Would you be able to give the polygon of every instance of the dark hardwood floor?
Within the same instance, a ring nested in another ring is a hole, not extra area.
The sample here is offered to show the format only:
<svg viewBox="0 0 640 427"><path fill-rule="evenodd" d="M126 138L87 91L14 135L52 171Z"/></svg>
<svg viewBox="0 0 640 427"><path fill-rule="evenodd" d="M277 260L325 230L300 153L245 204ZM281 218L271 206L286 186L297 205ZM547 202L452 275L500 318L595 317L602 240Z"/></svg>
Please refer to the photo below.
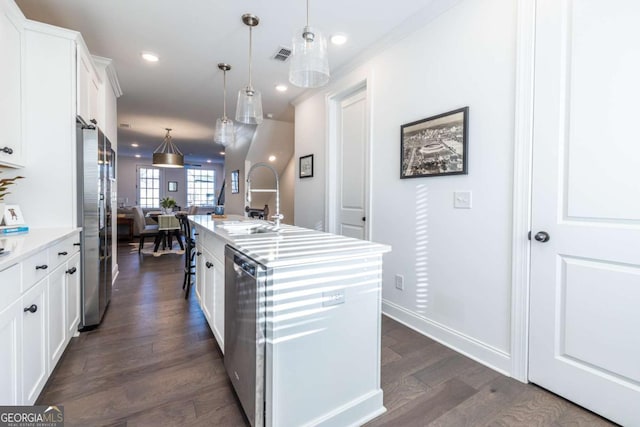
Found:
<svg viewBox="0 0 640 427"><path fill-rule="evenodd" d="M192 292L189 301L184 300L182 290L182 258L176 255L142 256L121 244L118 249L119 276L103 324L96 330L83 333L72 341L38 400L38 404L64 405L66 426L248 426L225 373L221 353ZM383 316L382 383L387 412L366 426L495 426L603 426L611 424L595 415L536 386L523 384L499 374Z"/></svg>

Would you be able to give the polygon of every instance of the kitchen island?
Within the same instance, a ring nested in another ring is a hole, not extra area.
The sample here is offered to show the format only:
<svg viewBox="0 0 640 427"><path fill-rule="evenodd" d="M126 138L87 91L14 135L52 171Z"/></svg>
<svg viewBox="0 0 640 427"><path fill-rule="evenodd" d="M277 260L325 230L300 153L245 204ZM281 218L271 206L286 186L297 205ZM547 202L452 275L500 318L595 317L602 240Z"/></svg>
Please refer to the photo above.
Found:
<svg viewBox="0 0 640 427"><path fill-rule="evenodd" d="M278 230L266 222L237 217L214 219L208 216L189 216L197 234L196 295L223 352L225 344L224 330L225 246L229 246L264 267L267 274L263 295L264 304L258 319L265 353L258 365L258 372L264 372L258 382L264 385L263 401L255 405L264 411L255 417L259 422L263 416L265 426L302 426L309 425L340 426L359 425L385 412L380 385L380 330L382 254L391 250L388 246L283 224ZM243 403L249 419L256 414ZM227 269L233 269L233 259L226 258Z"/></svg>

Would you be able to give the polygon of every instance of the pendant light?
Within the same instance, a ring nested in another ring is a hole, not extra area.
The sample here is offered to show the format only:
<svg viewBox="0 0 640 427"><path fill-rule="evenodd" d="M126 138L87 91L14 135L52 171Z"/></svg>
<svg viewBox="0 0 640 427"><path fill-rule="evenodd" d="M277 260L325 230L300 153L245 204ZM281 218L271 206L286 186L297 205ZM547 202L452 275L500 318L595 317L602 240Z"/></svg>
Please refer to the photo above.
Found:
<svg viewBox="0 0 640 427"><path fill-rule="evenodd" d="M327 84L330 78L330 74L327 50L327 40L319 30L309 25L309 0L307 0L307 18L306 25L293 36L292 43L292 55L290 59L289 80L295 86L306 88L314 88L323 86Z"/></svg>
<svg viewBox="0 0 640 427"><path fill-rule="evenodd" d="M153 164L154 166L170 168L184 168L184 156L172 141L172 138L170 134L171 128L165 128L167 132L161 145L153 152Z"/></svg>
<svg viewBox="0 0 640 427"><path fill-rule="evenodd" d="M233 121L227 117L226 112L226 72L230 70L231 66L225 63L219 63L218 68L223 71L223 80L224 84L223 97L223 117L216 120L216 126L214 138L214 142L221 144L226 147L234 143L235 140L234 125Z"/></svg>
<svg viewBox="0 0 640 427"><path fill-rule="evenodd" d="M262 108L261 93L252 87L252 29L259 24L259 18L251 14L244 14L242 17L243 23L249 27L249 82L248 86L239 90L236 111L236 121L247 124L261 124L263 120L263 113Z"/></svg>

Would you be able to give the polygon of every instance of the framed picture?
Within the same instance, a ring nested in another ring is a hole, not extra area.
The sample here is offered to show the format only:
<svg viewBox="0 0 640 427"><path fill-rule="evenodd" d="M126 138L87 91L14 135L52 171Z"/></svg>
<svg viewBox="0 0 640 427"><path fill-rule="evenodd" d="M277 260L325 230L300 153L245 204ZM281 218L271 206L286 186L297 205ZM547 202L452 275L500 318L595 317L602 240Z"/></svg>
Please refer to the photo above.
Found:
<svg viewBox="0 0 640 427"><path fill-rule="evenodd" d="M448 175L467 174L468 117L469 107L459 109L410 123L401 126L401 168L400 179L411 178Z"/></svg>
<svg viewBox="0 0 640 427"><path fill-rule="evenodd" d="M231 194L235 194L239 193L239 170L235 170L231 172Z"/></svg>
<svg viewBox="0 0 640 427"><path fill-rule="evenodd" d="M18 205L5 205L3 214L4 222L5 226L19 225L24 224L24 218L20 209Z"/></svg>
<svg viewBox="0 0 640 427"><path fill-rule="evenodd" d="M177 181L168 181L168 192L177 192L178 190L178 185Z"/></svg>
<svg viewBox="0 0 640 427"><path fill-rule="evenodd" d="M299 158L299 178L306 178L313 177L314 170L313 169L313 154L303 156Z"/></svg>

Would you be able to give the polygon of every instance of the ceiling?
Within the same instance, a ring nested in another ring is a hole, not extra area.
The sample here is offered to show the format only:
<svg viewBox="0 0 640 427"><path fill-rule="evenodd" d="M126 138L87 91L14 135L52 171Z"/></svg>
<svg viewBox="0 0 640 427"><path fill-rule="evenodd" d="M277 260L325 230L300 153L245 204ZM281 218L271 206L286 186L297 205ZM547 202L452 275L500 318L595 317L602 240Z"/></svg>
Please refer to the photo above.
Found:
<svg viewBox="0 0 640 427"><path fill-rule="evenodd" d="M253 87L262 92L264 114L276 120L293 122L293 109L290 102L304 91L288 83L288 62L284 63L271 59L280 46L290 47L292 34L304 25L306 12L304 0L282 0L260 1L238 0L108 0L16 0L17 4L28 18L81 32L91 53L113 59L123 95L118 101L118 124L129 124L129 128L118 127L119 155L150 157L153 150L162 142L165 127L173 128L173 140L184 153L187 162L220 161L223 147L213 143L215 120L222 115L222 73L217 67L218 62L228 62L233 68L227 74L227 115L233 119L238 90L248 83L248 28L242 23L241 14L252 13L260 17L260 25L253 30ZM432 0L396 0L392 2L376 2L374 8L369 0L318 0L310 2L310 23L329 36L340 32L348 36L348 42L340 47L329 44L329 60L333 75L387 35L427 7ZM143 50L155 53L161 58L157 63L147 63L140 57ZM286 83L290 88L284 93L277 92L274 85ZM140 144L138 148L131 147L132 143Z"/></svg>

